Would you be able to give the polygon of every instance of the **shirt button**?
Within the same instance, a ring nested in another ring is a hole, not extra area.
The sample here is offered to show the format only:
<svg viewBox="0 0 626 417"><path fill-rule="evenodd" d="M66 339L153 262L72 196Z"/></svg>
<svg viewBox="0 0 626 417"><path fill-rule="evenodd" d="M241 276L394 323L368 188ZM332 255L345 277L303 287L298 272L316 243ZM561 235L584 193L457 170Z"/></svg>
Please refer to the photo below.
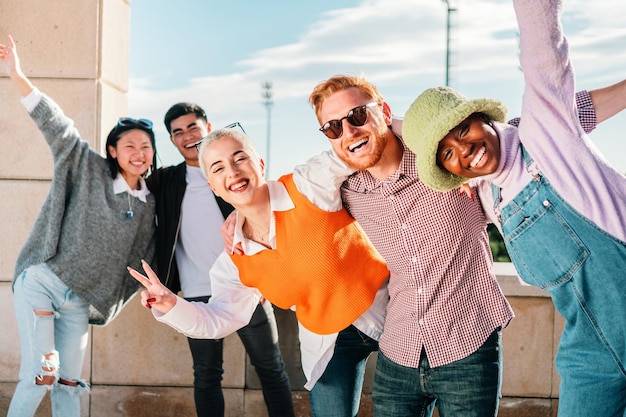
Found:
<svg viewBox="0 0 626 417"><path fill-rule="evenodd" d="M418 322L421 327L424 323L424 320L422 319L421 318Z"/></svg>
<svg viewBox="0 0 626 417"><path fill-rule="evenodd" d="M550 201L546 200L543 201L543 206L545 207L549 207L551 205Z"/></svg>
<svg viewBox="0 0 626 417"><path fill-rule="evenodd" d="M394 200L395 199L395 195L392 194L388 196L389 201L390 200Z"/></svg>
<svg viewBox="0 0 626 417"><path fill-rule="evenodd" d="M405 223L404 223L401 225L402 229L406 230L407 228L408 230L408 225Z"/></svg>
<svg viewBox="0 0 626 417"><path fill-rule="evenodd" d="M411 262L416 263L417 261L417 257L412 257L411 260Z"/></svg>
<svg viewBox="0 0 626 417"><path fill-rule="evenodd" d="M423 289L422 288L418 288L417 292L421 295L423 293Z"/></svg>

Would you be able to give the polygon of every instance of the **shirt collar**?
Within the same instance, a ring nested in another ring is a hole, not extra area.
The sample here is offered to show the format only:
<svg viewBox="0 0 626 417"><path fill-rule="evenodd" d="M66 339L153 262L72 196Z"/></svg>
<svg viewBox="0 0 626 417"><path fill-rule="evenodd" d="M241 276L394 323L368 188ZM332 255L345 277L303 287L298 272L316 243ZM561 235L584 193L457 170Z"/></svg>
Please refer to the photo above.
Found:
<svg viewBox="0 0 626 417"><path fill-rule="evenodd" d="M286 211L295 208L295 206L288 193L285 186L281 182L275 181L267 181L268 189L269 189L271 210L272 212L277 211Z"/></svg>
<svg viewBox="0 0 626 417"><path fill-rule="evenodd" d="M296 208L284 185L277 181L268 181L267 184L269 192L270 198L271 216L269 238L271 246L275 248L275 233L276 235L274 216L273 212L280 211L287 211ZM249 255L256 253L266 248L256 242L245 239L242 228L243 226L243 219L237 211L236 216L236 222L233 245L241 242L245 253Z"/></svg>
<svg viewBox="0 0 626 417"><path fill-rule="evenodd" d="M150 193L146 185L144 178L141 176L139 180L140 184L140 188L136 190L132 190L127 183L119 171L117 175L113 182L113 188L114 194L119 194L123 192L127 192L130 195L137 198L144 203L148 201L146 198Z"/></svg>
<svg viewBox="0 0 626 417"><path fill-rule="evenodd" d="M392 131L403 147L403 155L397 170L384 180L380 180L371 175L369 171L365 170L355 172L348 180L350 189L360 192L370 192L384 184L392 184L406 177L418 178L416 163L416 156L411 150L407 148L396 126L392 122ZM401 125L398 127L401 129Z"/></svg>

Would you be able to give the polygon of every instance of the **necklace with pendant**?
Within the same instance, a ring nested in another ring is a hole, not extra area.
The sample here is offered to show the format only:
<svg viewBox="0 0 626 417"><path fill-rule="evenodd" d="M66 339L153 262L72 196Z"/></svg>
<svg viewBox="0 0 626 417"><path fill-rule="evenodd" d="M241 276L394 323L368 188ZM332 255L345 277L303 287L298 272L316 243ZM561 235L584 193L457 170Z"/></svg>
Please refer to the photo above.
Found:
<svg viewBox="0 0 626 417"><path fill-rule="evenodd" d="M126 218L131 219L133 218L134 214L132 209L132 205L130 193L127 192L128 202L128 210L126 213Z"/></svg>

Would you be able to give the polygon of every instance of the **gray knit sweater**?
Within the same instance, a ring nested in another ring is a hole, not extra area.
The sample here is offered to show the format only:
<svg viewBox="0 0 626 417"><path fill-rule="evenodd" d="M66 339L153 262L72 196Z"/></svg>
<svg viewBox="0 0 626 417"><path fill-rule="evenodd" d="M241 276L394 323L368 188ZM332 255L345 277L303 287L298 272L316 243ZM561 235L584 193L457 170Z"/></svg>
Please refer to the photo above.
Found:
<svg viewBox="0 0 626 417"><path fill-rule="evenodd" d="M140 268L140 259L152 262L154 251L154 218L155 204L153 194L147 195L147 204L134 197L130 198L134 215L130 219L125 216L129 208L129 197L127 193L115 194L106 159L91 149L87 142L82 141L73 123L52 99L44 95L40 102L30 114L49 144L54 160L54 173L49 193L28 238L17 259L13 283L20 273L30 266L45 263L71 289L91 305L89 320L91 324L104 325L109 323L138 289L138 284L128 273L126 267Z"/></svg>

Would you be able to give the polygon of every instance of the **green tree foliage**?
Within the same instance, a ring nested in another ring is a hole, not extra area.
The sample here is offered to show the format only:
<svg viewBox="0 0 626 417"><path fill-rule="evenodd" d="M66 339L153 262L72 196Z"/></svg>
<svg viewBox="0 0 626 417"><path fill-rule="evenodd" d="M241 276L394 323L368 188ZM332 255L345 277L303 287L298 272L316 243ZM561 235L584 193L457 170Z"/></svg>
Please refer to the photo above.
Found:
<svg viewBox="0 0 626 417"><path fill-rule="evenodd" d="M491 250L493 257L494 262L510 262L510 258L506 249L502 236L497 228L492 224L488 224L488 232Z"/></svg>

